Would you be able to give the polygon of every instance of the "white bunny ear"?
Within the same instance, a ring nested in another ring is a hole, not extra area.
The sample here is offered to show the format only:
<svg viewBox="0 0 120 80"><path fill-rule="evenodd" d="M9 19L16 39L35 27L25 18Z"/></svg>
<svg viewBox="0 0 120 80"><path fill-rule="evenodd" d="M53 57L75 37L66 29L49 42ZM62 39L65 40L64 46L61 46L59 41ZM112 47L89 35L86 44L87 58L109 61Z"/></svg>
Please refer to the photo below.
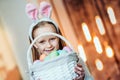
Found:
<svg viewBox="0 0 120 80"><path fill-rule="evenodd" d="M44 1L40 3L40 7L39 12L40 16L50 18L51 16L52 6L47 2Z"/></svg>
<svg viewBox="0 0 120 80"><path fill-rule="evenodd" d="M29 2L26 6L26 12L29 18L31 18L33 20L37 20L38 18L38 11L36 7L36 6L30 3Z"/></svg>

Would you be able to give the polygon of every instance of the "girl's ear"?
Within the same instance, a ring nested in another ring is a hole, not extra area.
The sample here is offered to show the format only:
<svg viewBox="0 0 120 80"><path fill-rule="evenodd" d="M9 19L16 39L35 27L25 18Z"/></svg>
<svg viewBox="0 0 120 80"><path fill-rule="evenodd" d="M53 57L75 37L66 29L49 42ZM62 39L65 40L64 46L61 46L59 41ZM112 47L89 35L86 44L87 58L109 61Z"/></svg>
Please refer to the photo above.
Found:
<svg viewBox="0 0 120 80"><path fill-rule="evenodd" d="M44 1L40 3L40 7L39 12L40 16L50 18L51 16L52 6L48 3Z"/></svg>
<svg viewBox="0 0 120 80"><path fill-rule="evenodd" d="M26 6L26 10L25 8L26 12L26 13L30 19L34 20L38 20L38 10L36 6L30 3L29 2Z"/></svg>

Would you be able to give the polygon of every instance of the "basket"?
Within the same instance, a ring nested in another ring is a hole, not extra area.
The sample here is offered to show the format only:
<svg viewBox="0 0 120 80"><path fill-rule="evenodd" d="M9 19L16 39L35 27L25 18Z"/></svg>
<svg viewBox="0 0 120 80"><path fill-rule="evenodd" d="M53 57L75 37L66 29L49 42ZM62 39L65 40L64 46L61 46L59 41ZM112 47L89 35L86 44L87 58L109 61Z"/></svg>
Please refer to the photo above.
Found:
<svg viewBox="0 0 120 80"><path fill-rule="evenodd" d="M62 36L58 34L54 33L45 33L38 36L38 37L34 39L34 40L29 47L28 51L27 52L27 58L29 70L30 80L72 80L78 75L74 72L74 68L77 63L78 59L78 57L76 53L74 51L72 47L68 41ZM61 55L49 60L41 62L37 61L34 63L32 58L32 54L30 52L32 47L36 41L38 39L43 36L47 36L45 35L53 35L58 37L66 43L72 50L73 51L67 54ZM89 72L88 70L86 71L85 69L85 73L87 76ZM86 78L85 80L93 80L87 77ZM84 64L84 63L85 62L81 63ZM84 66L86 67L85 64Z"/></svg>

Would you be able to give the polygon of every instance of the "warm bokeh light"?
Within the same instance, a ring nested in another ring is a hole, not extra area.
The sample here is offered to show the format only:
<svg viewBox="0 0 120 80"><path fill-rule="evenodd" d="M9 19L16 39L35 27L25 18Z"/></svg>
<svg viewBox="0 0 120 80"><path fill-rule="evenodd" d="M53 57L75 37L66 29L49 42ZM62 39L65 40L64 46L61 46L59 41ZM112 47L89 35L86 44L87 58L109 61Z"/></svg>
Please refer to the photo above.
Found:
<svg viewBox="0 0 120 80"><path fill-rule="evenodd" d="M0 80L8 80L6 79L8 74L8 73L16 67L16 63L14 57L12 53L12 49L10 43L9 44L9 39L6 33L6 30L2 29L4 28L4 26L0 24Z"/></svg>
<svg viewBox="0 0 120 80"><path fill-rule="evenodd" d="M82 45L78 45L79 56L83 59L84 62L88 61L87 60L84 49Z"/></svg>
<svg viewBox="0 0 120 80"><path fill-rule="evenodd" d="M88 27L86 23L82 23L82 29L84 33L86 39L89 43L91 41L91 37Z"/></svg>
<svg viewBox="0 0 120 80"><path fill-rule="evenodd" d="M111 47L110 46L106 46L105 49L107 57L112 58L114 55L114 53Z"/></svg>
<svg viewBox="0 0 120 80"><path fill-rule="evenodd" d="M100 54L103 52L101 44L99 38L96 36L95 35L93 41L97 52Z"/></svg>
<svg viewBox="0 0 120 80"><path fill-rule="evenodd" d="M104 35L105 34L105 30L101 19L99 16L95 16L95 20L99 31L101 35Z"/></svg>
<svg viewBox="0 0 120 80"><path fill-rule="evenodd" d="M101 60L97 59L95 61L96 66L99 71L102 71L103 69L103 64Z"/></svg>
<svg viewBox="0 0 120 80"><path fill-rule="evenodd" d="M110 7L107 7L107 12L109 17L112 24L116 24L116 18L113 10L112 7L108 6Z"/></svg>

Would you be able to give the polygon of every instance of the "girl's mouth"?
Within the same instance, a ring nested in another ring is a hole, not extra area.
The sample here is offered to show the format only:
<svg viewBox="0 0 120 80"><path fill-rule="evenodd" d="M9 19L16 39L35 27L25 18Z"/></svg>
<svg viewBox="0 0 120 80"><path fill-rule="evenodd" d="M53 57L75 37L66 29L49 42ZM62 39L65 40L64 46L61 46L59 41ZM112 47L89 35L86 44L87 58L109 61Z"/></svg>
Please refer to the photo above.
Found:
<svg viewBox="0 0 120 80"><path fill-rule="evenodd" d="M46 50L45 51L47 55L51 53L54 49L53 47L52 49Z"/></svg>

